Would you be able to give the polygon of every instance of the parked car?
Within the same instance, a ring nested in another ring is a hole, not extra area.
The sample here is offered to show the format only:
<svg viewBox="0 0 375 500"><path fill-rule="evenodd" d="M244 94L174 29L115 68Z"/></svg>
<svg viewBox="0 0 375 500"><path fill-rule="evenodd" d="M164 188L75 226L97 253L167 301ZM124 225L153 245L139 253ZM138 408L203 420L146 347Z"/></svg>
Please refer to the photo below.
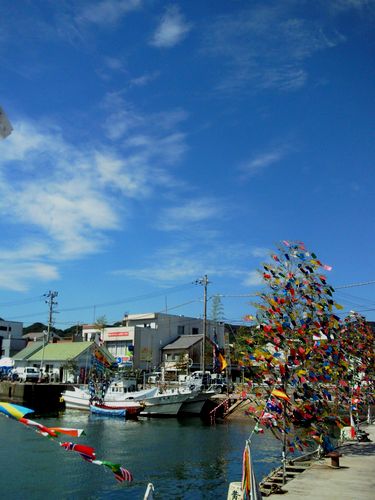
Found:
<svg viewBox="0 0 375 500"><path fill-rule="evenodd" d="M34 382L38 381L39 377L39 369L35 367L19 367L12 370L12 380L18 380L22 382L25 382L30 381Z"/></svg>

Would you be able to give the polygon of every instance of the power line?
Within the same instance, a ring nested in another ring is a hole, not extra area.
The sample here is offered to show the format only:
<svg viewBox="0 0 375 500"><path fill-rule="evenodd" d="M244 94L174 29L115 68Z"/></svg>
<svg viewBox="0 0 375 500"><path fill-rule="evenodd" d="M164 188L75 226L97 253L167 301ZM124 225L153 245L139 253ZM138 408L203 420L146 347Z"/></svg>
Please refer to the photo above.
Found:
<svg viewBox="0 0 375 500"><path fill-rule="evenodd" d="M357 283L355 283L334 287L335 290L346 288L350 288L360 286L364 286L372 284L375 284L375 280L370 281Z"/></svg>
<svg viewBox="0 0 375 500"><path fill-rule="evenodd" d="M39 302L43 299L43 296L39 296L37 297L22 299L16 301L4 302L0 303L0 307L10 307L28 304Z"/></svg>
<svg viewBox="0 0 375 500"><path fill-rule="evenodd" d="M185 284L169 288L159 292L154 292L137 296L130 297L111 302L107 302L69 308L65 308L59 309L59 313L79 311L91 309L101 307L107 307L114 306L147 299L165 295L167 293L176 293L192 286L191 282ZM39 312L30 314L26 314L18 316L13 316L12 320L13 319L20 319L25 318L36 317L44 314L44 310L43 312Z"/></svg>
<svg viewBox="0 0 375 500"><path fill-rule="evenodd" d="M98 307L109 307L153 298L167 294L176 293L190 287L194 283L187 283L182 285L177 286L166 289L159 292L154 292L147 294L125 298L110 302L106 302L95 304L59 309L60 313L86 310ZM40 296L27 299L5 303L0 303L0 307L15 306L39 301L44 297ZM375 280L368 280L370 281L347 284L334 287L335 291L343 289L370 285L375 284ZM247 294L214 294L222 298L235 298L258 297L260 293L251 293ZM13 319L31 318L44 315L46 311L29 314L25 314L13 317ZM181 307L197 301L196 299L170 308L168 309L170 310ZM372 307L367 309L363 309L363 311L370 311L374 310Z"/></svg>
<svg viewBox="0 0 375 500"><path fill-rule="evenodd" d="M94 307L107 307L114 306L147 299L165 295L167 293L175 293L191 286L191 283L178 286L158 292L154 292L147 294L120 299L116 301L102 303L83 306L79 306L71 308L66 308L60 309L60 312L69 312L87 309L91 309Z"/></svg>

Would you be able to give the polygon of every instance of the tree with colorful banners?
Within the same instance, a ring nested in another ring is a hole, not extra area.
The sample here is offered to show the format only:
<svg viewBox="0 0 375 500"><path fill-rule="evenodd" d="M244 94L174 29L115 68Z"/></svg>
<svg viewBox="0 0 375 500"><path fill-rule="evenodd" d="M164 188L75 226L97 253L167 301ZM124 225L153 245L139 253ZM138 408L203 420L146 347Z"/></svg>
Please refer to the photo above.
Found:
<svg viewBox="0 0 375 500"><path fill-rule="evenodd" d="M257 311L255 316L250 317L253 335L242 337L240 364L250 369L254 377L251 386L258 400L261 393L264 398L264 404L249 407L250 412L257 422L253 432L263 432L263 428L268 428L283 444L283 462L285 466L287 451L302 450L313 439L320 442L328 452L330 446L326 436L329 425L340 420L335 410L342 401L350 401L350 369L354 358L362 360L356 367L368 366L371 340L366 341L367 355L363 356L362 344L354 340L346 345L341 335L352 336L351 322L343 325L337 313L343 307L334 301L334 289L328 283L323 271L330 271L331 267L323 263L300 242L283 241L277 252L271 255L271 262L265 263L261 272L266 289L258 294L259 302L254 304ZM305 431L298 437L294 430L295 426Z"/></svg>
<svg viewBox="0 0 375 500"><path fill-rule="evenodd" d="M368 414L368 420L370 420L371 407L374 403L375 358L374 351L374 332L363 316L353 311L343 320L343 325L340 338L342 349L345 353L349 363L349 369L347 374L348 390L348 399L346 403L349 406L351 418L351 425L355 424L353 415L356 415L357 419L356 426L358 431L359 417L360 412L365 413L367 408Z"/></svg>

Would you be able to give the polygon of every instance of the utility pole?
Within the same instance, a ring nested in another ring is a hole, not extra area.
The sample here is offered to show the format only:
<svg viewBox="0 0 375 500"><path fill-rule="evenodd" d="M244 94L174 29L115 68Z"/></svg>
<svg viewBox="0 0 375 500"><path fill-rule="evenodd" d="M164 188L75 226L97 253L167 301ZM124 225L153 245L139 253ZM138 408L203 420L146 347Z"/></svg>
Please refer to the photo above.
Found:
<svg viewBox="0 0 375 500"><path fill-rule="evenodd" d="M204 275L204 277L195 281L194 283L197 284L202 285L204 290L204 296L203 303L204 301L203 322L203 330L202 351L202 358L201 362L202 370L202 375L204 378L205 372L205 342L207 334L207 287L209 283L207 275Z"/></svg>
<svg viewBox="0 0 375 500"><path fill-rule="evenodd" d="M43 296L47 298L46 302L49 306L49 314L48 319L47 332L43 331L43 338L42 357L40 365L40 380L42 379L42 375L44 360L44 354L45 344L48 344L50 339L51 329L53 322L53 317L54 307L58 303L54 300L58 295L58 291L50 291ZM47 342L45 342L45 337L47 337Z"/></svg>
<svg viewBox="0 0 375 500"><path fill-rule="evenodd" d="M48 300L44 301L49 305L49 314L47 330L47 344L49 343L52 324L53 322L53 318L54 306L58 304L56 303L54 299L58 296L58 292L56 291L49 291L45 296Z"/></svg>

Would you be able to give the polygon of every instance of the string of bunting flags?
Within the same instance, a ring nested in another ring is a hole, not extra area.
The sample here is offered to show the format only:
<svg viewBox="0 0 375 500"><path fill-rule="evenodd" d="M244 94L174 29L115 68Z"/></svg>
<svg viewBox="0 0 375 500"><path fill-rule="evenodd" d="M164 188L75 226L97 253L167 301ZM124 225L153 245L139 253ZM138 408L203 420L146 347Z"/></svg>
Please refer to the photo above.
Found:
<svg viewBox="0 0 375 500"><path fill-rule="evenodd" d="M47 427L40 423L25 417L25 415L35 412L33 410L23 406L5 402L0 402L0 412L6 416L10 417L27 426L34 429L40 435L54 439L64 435L71 437L79 437L84 434L83 429L56 427ZM85 461L95 465L107 467L113 472L115 479L119 482L132 481L133 477L132 473L121 465L107 460L98 459L94 448L88 445L76 443L69 441L67 442L58 442L59 446L68 451L72 451L78 453Z"/></svg>

